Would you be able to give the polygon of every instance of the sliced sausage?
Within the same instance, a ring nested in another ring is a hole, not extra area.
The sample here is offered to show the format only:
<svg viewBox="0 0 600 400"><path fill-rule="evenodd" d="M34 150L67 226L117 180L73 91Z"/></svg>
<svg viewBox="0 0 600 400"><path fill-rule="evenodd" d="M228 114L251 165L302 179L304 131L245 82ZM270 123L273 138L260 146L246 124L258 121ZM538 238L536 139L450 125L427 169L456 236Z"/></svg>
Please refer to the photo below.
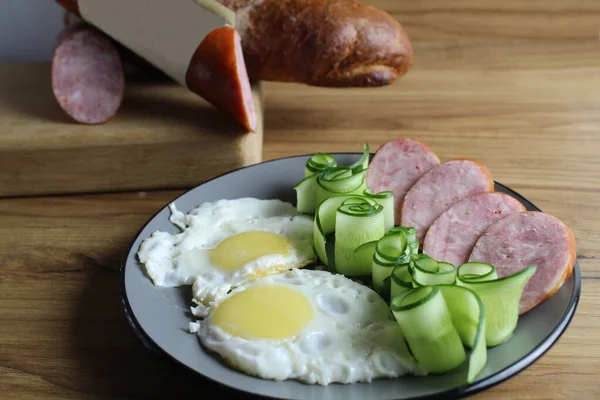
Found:
<svg viewBox="0 0 600 400"><path fill-rule="evenodd" d="M229 115L249 130L255 131L257 122L251 88L243 56L240 37L232 27L224 26L213 30L207 35L198 47L193 56L186 74L186 82L190 90L199 95L215 106Z"/></svg>
<svg viewBox="0 0 600 400"><path fill-rule="evenodd" d="M491 175L487 168L477 161L468 159L455 159L443 163L431 169L416 182L407 193L404 199L401 212L401 225L414 227L417 233L417 237L422 244L425 234L436 218L458 201L470 195L493 191L494 185Z"/></svg>
<svg viewBox="0 0 600 400"><path fill-rule="evenodd" d="M366 179L367 186L373 194L384 191L390 191L394 193L395 224L400 226L401 218L401 208L404 197L408 191L420 177L432 168L440 164L439 158L426 144L409 138L400 138L385 144L377 151L370 164Z"/></svg>
<svg viewBox="0 0 600 400"><path fill-rule="evenodd" d="M457 267L467 262L475 244L482 234L495 222L511 214L526 211L525 207L516 199L506 194L495 192L488 192L468 196L453 205L436 219L427 232L423 246L423 252L435 259L451 263Z"/></svg>
<svg viewBox="0 0 600 400"><path fill-rule="evenodd" d="M106 122L114 116L120 107L123 99L125 83L122 63L118 53L111 41L98 31L88 25L79 24L65 28L57 39L53 54L51 79L54 95L62 109L77 122L88 124L97 124Z"/></svg>
<svg viewBox="0 0 600 400"><path fill-rule="evenodd" d="M511 275L530 265L537 264L537 270L526 286L519 304L519 313L522 314L530 310L554 294L572 274L576 258L576 245L574 236L568 227L557 218L541 212L529 211L509 215L490 226L477 242L470 256L469 261L483 262L488 263L496 267L499 277Z"/></svg>

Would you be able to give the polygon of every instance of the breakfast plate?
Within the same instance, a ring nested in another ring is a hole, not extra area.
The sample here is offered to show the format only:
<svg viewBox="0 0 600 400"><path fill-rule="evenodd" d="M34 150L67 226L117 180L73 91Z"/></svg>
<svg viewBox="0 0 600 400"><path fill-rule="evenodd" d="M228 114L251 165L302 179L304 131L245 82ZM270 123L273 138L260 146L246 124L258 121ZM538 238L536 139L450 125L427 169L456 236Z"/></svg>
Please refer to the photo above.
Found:
<svg viewBox="0 0 600 400"><path fill-rule="evenodd" d="M204 377L246 393L275 398L298 399L411 399L435 396L463 397L491 387L515 375L532 364L553 346L566 329L576 310L581 288L580 269L576 263L572 275L555 295L521 317L511 338L499 346L488 349L486 366L475 381L468 385L466 364L446 374L420 377L408 375L392 379L377 379L370 383L311 385L289 380L279 382L255 378L230 368L217 357L204 350L196 335L189 333L189 323L194 320L190 310L192 296L190 287L168 288L154 286L136 257L142 241L158 230L174 234L179 229L168 220L172 212L166 204L142 229L133 242L121 271L121 295L126 315L135 332L145 345ZM274 160L232 171L204 183L173 200L178 210L186 213L202 203L246 197L261 199L278 199L295 204L297 199L293 186L302 179L305 165L310 156L306 155ZM529 210L540 210L534 204L502 184L496 183L495 190L516 198ZM350 164L360 157L359 153L332 153L340 164Z"/></svg>

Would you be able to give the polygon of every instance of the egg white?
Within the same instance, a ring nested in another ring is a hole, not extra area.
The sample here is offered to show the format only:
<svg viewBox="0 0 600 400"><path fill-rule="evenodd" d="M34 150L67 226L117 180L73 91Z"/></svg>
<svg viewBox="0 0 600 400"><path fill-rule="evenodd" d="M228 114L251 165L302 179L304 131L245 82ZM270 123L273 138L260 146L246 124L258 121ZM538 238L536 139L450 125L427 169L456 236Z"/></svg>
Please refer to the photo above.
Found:
<svg viewBox="0 0 600 400"><path fill-rule="evenodd" d="M229 365L248 374L266 379L279 380L292 379L311 384L327 385L336 382L342 383L369 382L374 379L395 377L409 373L424 374L408 350L398 324L390 318L390 310L384 300L368 287L355 282L341 275L320 271L294 269L282 274L269 276L240 286L231 292L230 296L252 287L275 284L284 285L304 295L310 302L313 312L313 318L298 334L281 340L261 339L246 339L229 334L213 322L214 311L220 302L214 302L211 308L203 310L202 315L208 313L206 320L190 323L190 330L198 335L203 345L221 356Z"/></svg>
<svg viewBox="0 0 600 400"><path fill-rule="evenodd" d="M202 316L204 308L224 297L230 289L264 276L307 265L316 259L313 247L313 223L311 218L297 213L294 205L278 200L262 200L251 198L232 199L204 203L187 214L178 211L174 204L170 204L171 215L169 220L181 229L181 233L173 234L159 230L143 241L138 252L138 257L155 286L170 287L193 284L194 297L198 305L196 313ZM285 237L295 244L288 255L276 254L263 256L249 262L234 271L228 271L211 264L210 251L222 241L234 235L249 231L266 231Z"/></svg>

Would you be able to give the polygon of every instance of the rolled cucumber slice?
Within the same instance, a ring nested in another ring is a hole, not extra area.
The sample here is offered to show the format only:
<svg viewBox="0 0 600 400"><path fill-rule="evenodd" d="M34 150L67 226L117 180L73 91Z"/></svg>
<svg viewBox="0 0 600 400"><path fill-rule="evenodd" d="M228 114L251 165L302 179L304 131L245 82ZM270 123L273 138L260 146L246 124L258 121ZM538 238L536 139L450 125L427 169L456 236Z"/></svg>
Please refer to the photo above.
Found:
<svg viewBox="0 0 600 400"><path fill-rule="evenodd" d="M381 294L384 288L384 281L391 276L394 267L410 260L410 254L406 253L408 248L406 241L406 237L403 232L393 232L387 234L381 239L377 243L373 257L372 266L372 283L373 289Z"/></svg>
<svg viewBox="0 0 600 400"><path fill-rule="evenodd" d="M419 246L419 242L416 235L416 229L412 227L399 226L391 229L389 233L396 232L402 232L405 234L408 246L411 250L411 254L418 254Z"/></svg>
<svg viewBox="0 0 600 400"><path fill-rule="evenodd" d="M469 355L468 380L469 383L473 382L485 366L487 359L487 355L485 327L485 316L483 303L479 296L473 291L464 287L453 285L440 285L438 286L442 293L452 318L452 321L464 345L472 350Z"/></svg>
<svg viewBox="0 0 600 400"><path fill-rule="evenodd" d="M412 276L409 268L409 264L400 264L395 267L392 271L390 285L390 300L413 288L412 280Z"/></svg>
<svg viewBox="0 0 600 400"><path fill-rule="evenodd" d="M353 168L347 167L334 167L326 170L318 174L316 179L315 200L316 206L325 200L330 197L338 195L346 195L353 194L362 195L366 186L365 182L365 178L367 170L361 165Z"/></svg>
<svg viewBox="0 0 600 400"><path fill-rule="evenodd" d="M314 223L313 226L313 237L316 254L324 265L329 265L329 263L326 251L326 236L334 232L335 228L335 222L337 210L342 204L346 200L353 196L347 195L343 195L339 196L334 196L319 204L316 210Z"/></svg>
<svg viewBox="0 0 600 400"><path fill-rule="evenodd" d="M372 274L372 262L373 256L377 242L376 240L362 244L356 249L353 254L354 264L354 276L367 276Z"/></svg>
<svg viewBox="0 0 600 400"><path fill-rule="evenodd" d="M313 175L330 168L338 166L334 157L327 153L316 153L309 158L305 167L305 177Z"/></svg>
<svg viewBox="0 0 600 400"><path fill-rule="evenodd" d="M469 283L487 281L498 279L498 276L495 267L489 264L477 262L469 262L460 266L457 275L463 282L467 282Z"/></svg>
<svg viewBox="0 0 600 400"><path fill-rule="evenodd" d="M363 196L349 195L338 195L329 198L321 203L317 208L313 225L313 237L315 249L318 257L324 265L330 265L326 251L326 245L327 235L336 232L338 210L344 206L344 213L349 214L366 216L371 213L382 213L382 206L370 199ZM348 224L349 232L355 235L362 235L366 232L360 233L359 231L366 229L376 229L370 225L370 220L362 221L366 224L358 223L362 220L356 220L357 224ZM366 233L365 239L360 241L353 251L362 244L370 241L377 240L383 235L377 237L372 235L372 233ZM341 238L341 245L348 247L347 242ZM383 216L381 215L380 219L381 223L381 231L383 231ZM364 268L363 264L356 266L357 270ZM336 234L336 249L338 246L338 240Z"/></svg>
<svg viewBox="0 0 600 400"><path fill-rule="evenodd" d="M468 263L459 267L457 285L469 288L479 295L483 303L486 317L486 343L488 347L496 346L506 341L512 334L516 328L519 316L518 313L518 305L524 288L534 274L537 267L534 265L529 266L518 272L512 275L493 280L485 280L481 281L478 277L473 277L475 268ZM489 270L482 269L482 272L489 274Z"/></svg>
<svg viewBox="0 0 600 400"><path fill-rule="evenodd" d="M383 206L379 204L372 204L365 198L351 197L344 201L337 211L336 217L335 236L335 266L337 272L347 276L359 276L364 269L357 262L354 257L355 250L366 243L378 240L385 235L384 224Z"/></svg>
<svg viewBox="0 0 600 400"><path fill-rule="evenodd" d="M297 204L296 206L299 213L310 214L314 213L316 206L316 180L319 173L323 171L337 166L337 162L330 154L322 153L317 153L310 157L306 164L305 168L304 179L303 179L293 187L297 194Z"/></svg>
<svg viewBox="0 0 600 400"><path fill-rule="evenodd" d="M369 160L369 145L365 143L364 148L364 152L360 158L355 163L348 167L338 167L335 159L332 155L325 153L316 153L309 158L305 166L304 177L294 188L297 193L297 208L300 213L310 214L314 213L317 205L327 198L337 194L361 194L365 186L365 176Z"/></svg>
<svg viewBox="0 0 600 400"><path fill-rule="evenodd" d="M424 369L431 373L437 374L447 372L457 367L466 360L466 354L460 336L453 324L451 315L441 290L435 286L425 286L410 290L394 298L391 303L391 310L400 327L415 358Z"/></svg>
<svg viewBox="0 0 600 400"><path fill-rule="evenodd" d="M317 175L313 174L305 178L297 184L294 188L296 192L297 202L296 207L298 212L305 214L310 214L314 213L316 206L316 196L315 198L316 181Z"/></svg>
<svg viewBox="0 0 600 400"><path fill-rule="evenodd" d="M375 194L371 194L367 188L363 194L367 197L373 199L384 207L384 213L385 231L387 232L394 227L395 215L394 205L394 201L393 192L389 191L380 192Z"/></svg>
<svg viewBox="0 0 600 400"><path fill-rule="evenodd" d="M452 264L443 262L438 262L431 258L427 257L428 258L422 258L417 260L411 264L413 266L412 273L412 278L413 282L416 286L439 285L443 284L452 285L456 282L456 269Z"/></svg>

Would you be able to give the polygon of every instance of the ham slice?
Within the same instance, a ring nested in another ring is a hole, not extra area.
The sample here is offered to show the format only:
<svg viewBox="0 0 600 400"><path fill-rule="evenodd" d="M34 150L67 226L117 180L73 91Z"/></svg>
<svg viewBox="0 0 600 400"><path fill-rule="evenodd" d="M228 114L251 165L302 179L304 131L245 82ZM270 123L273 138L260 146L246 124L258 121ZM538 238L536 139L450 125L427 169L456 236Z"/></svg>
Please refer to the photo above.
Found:
<svg viewBox="0 0 600 400"><path fill-rule="evenodd" d="M440 163L439 158L426 144L410 138L399 138L385 144L377 151L370 164L366 179L367 186L373 194L384 191L391 191L394 196L395 224L400 226L401 218L401 206L407 192L421 176Z"/></svg>
<svg viewBox="0 0 600 400"><path fill-rule="evenodd" d="M457 267L467 262L476 242L489 226L500 219L514 213L526 211L524 206L516 199L506 194L495 192L488 192L469 196L456 203L438 217L428 230L424 240L423 252L435 259L453 264Z"/></svg>
<svg viewBox="0 0 600 400"><path fill-rule="evenodd" d="M495 266L499 277L513 274L530 265L537 264L537 270L524 289L519 306L519 314L524 314L557 292L566 280L571 276L576 259L576 245L574 236L568 227L557 218L541 212L529 211L513 214L501 219L489 227L476 243L468 261L484 262Z"/></svg>
<svg viewBox="0 0 600 400"><path fill-rule="evenodd" d="M413 185L404 198L401 213L401 226L415 227L418 239L422 244L426 232L437 218L454 204L465 197L475 194L493 191L494 183L490 173L486 167L477 161L469 159L455 159L443 163L433 168L426 173Z"/></svg>

